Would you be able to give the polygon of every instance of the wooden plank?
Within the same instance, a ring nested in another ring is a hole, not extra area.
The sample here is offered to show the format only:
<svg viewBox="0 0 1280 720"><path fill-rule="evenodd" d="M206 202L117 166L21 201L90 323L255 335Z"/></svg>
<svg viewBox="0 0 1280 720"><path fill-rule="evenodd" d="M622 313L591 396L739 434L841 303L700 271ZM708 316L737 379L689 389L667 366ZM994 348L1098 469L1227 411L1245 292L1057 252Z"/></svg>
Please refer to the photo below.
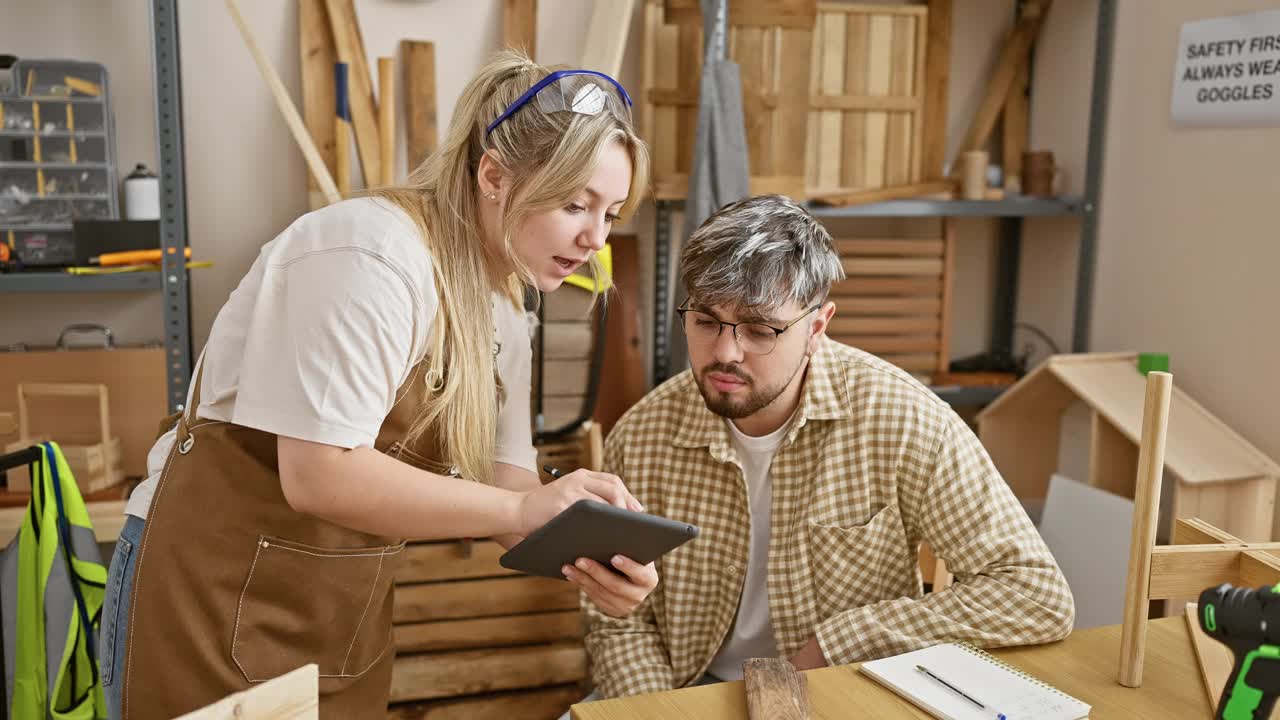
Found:
<svg viewBox="0 0 1280 720"><path fill-rule="evenodd" d="M1222 691L1234 665L1234 658L1230 649L1224 644L1207 636L1201 628L1197 614L1199 606L1195 603L1188 603L1184 609L1188 632L1197 661L1207 698L1211 706L1216 707L1222 696Z"/></svg>
<svg viewBox="0 0 1280 720"><path fill-rule="evenodd" d="M1232 482L1225 487L1227 498L1227 514L1223 525L1246 540L1256 542L1271 538L1276 496L1276 479L1267 477Z"/></svg>
<svg viewBox="0 0 1280 720"><path fill-rule="evenodd" d="M742 87L744 126L748 153L749 171L751 175L769 175L773 173L772 159L769 154L771 125L770 110L762 105L763 96L772 90L768 83L767 65L768 59L765 55L765 29L758 27L734 27L734 46L731 53L732 57L740 58L739 69Z"/></svg>
<svg viewBox="0 0 1280 720"><path fill-rule="evenodd" d="M846 45L846 23L844 17L836 15L819 15L822 41L820 92L827 95L842 95L844 84L844 68ZM838 111L819 111L818 160L818 188L829 189L839 188L841 179L840 168L842 156L842 113Z"/></svg>
<svg viewBox="0 0 1280 720"><path fill-rule="evenodd" d="M942 259L930 258L857 258L841 260L847 276L878 275L942 275L944 264Z"/></svg>
<svg viewBox="0 0 1280 720"><path fill-rule="evenodd" d="M592 346L592 326L585 322L548 322L544 325L543 340L545 347L544 359L549 360L572 359L583 359L589 356Z"/></svg>
<svg viewBox="0 0 1280 720"><path fill-rule="evenodd" d="M1152 551L1150 561L1150 578L1148 593L1150 600L1195 597L1206 588L1224 582L1237 583L1241 553L1238 548L1215 546L1155 546Z"/></svg>
<svg viewBox="0 0 1280 720"><path fill-rule="evenodd" d="M857 93L849 90L849 94L833 96L825 95L815 95L809 98L810 108L816 110L869 111L901 112L906 113L918 111L921 107L921 103L917 98L890 96L875 96ZM851 24L859 24L854 21L864 19L855 15L850 17ZM866 78L859 73L855 78Z"/></svg>
<svg viewBox="0 0 1280 720"><path fill-rule="evenodd" d="M938 297L942 288L942 278L923 277L881 278L869 277L855 277L835 283L832 287L831 294L833 298L842 297L873 296L889 295L912 296L922 295L934 297Z"/></svg>
<svg viewBox="0 0 1280 720"><path fill-rule="evenodd" d="M830 321L827 333L834 335L863 335L886 334L914 335L927 334L936 336L940 329L938 316L910 317L843 317L837 316Z"/></svg>
<svg viewBox="0 0 1280 720"><path fill-rule="evenodd" d="M960 152L983 149L1008 96L1020 65L1025 64L1029 56L1029 51L1040 29L1044 16L1053 0L1033 0L1024 6L1024 13L1008 36L994 70L988 82L985 94L960 146ZM956 176L958 168L952 167L952 177Z"/></svg>
<svg viewBox="0 0 1280 720"><path fill-rule="evenodd" d="M942 305L941 299L937 297L856 297L854 298L839 298L837 304L837 313L841 316L873 315L877 316L912 315L922 315L939 316Z"/></svg>
<svg viewBox="0 0 1280 720"><path fill-rule="evenodd" d="M935 351L937 344L936 338L926 337L893 336L845 335L832 336L838 341L877 355L906 354Z"/></svg>
<svg viewBox="0 0 1280 720"><path fill-rule="evenodd" d="M216 702L195 711L180 716L175 720L313 720L319 717L319 678L318 667L314 662L246 690L229 695Z"/></svg>
<svg viewBox="0 0 1280 720"><path fill-rule="evenodd" d="M945 244L943 239L877 238L838 238L833 241L837 251L841 256L854 255L919 256L937 257L944 254Z"/></svg>
<svg viewBox="0 0 1280 720"><path fill-rule="evenodd" d="M890 23L890 57L889 97L904 97L916 100L910 95L911 75L914 71L914 46L913 19L909 17L893 17ZM911 181L910 133L911 114L903 112L887 113L886 130L885 182L889 185L900 185Z"/></svg>
<svg viewBox="0 0 1280 720"><path fill-rule="evenodd" d="M728 4L728 24L735 26L760 27L777 26L804 30L813 28L818 8L817 0L735 0ZM702 18L700 0L665 0L667 23L701 25Z"/></svg>
<svg viewBox="0 0 1280 720"><path fill-rule="evenodd" d="M869 18L865 13L851 13L846 16L845 96L834 96L815 95L810 102L810 108L842 110L842 153L840 173L840 184L846 188L864 188L866 184L862 159L865 155L867 143L865 110L875 109L887 101L891 103L897 99L869 96L867 73L869 46Z"/></svg>
<svg viewBox="0 0 1280 720"><path fill-rule="evenodd" d="M434 43L425 41L402 40L400 45L404 70L404 96L408 168L410 173L437 149L438 141Z"/></svg>
<svg viewBox="0 0 1280 720"><path fill-rule="evenodd" d="M537 0L504 0L503 13L503 47L521 50L530 58L536 60L537 12Z"/></svg>
<svg viewBox="0 0 1280 720"><path fill-rule="evenodd" d="M336 105L334 81L334 68L337 57L325 7L324 0L298 0L298 24L303 114L306 127L326 168L332 174L335 170L336 154L334 113ZM328 202L314 176L307 173L308 207L313 210L326 206Z"/></svg>
<svg viewBox="0 0 1280 720"><path fill-rule="evenodd" d="M1174 518L1173 542L1178 545L1199 544L1243 544L1242 540L1198 518Z"/></svg>
<svg viewBox="0 0 1280 720"><path fill-rule="evenodd" d="M410 583L503 576L517 574L499 565L498 558L506 551L501 545L491 540L477 540L470 543L465 551L458 541L412 543L407 546L395 574L395 583Z"/></svg>
<svg viewBox="0 0 1280 720"><path fill-rule="evenodd" d="M900 16L918 16L927 14L927 8L922 5L898 5L882 3L846 2L842 0L835 2L822 2L818 5L820 13L839 13Z"/></svg>
<svg viewBox="0 0 1280 720"><path fill-rule="evenodd" d="M779 658L751 658L743 663L744 684L749 718L753 720L807 720L809 716L806 680L789 661Z"/></svg>
<svg viewBox="0 0 1280 720"><path fill-rule="evenodd" d="M394 625L393 631L397 654L418 652L524 645L582 638L584 632L583 615L577 610L564 611Z"/></svg>
<svg viewBox="0 0 1280 720"><path fill-rule="evenodd" d="M821 164L819 160L821 140L820 133L820 120L822 113L810 111L806 116L806 141L805 174L806 194L810 193L811 189L819 186ZM810 53L809 95L811 98L819 95L822 89L822 78L824 35L820 21L811 34Z"/></svg>
<svg viewBox="0 0 1280 720"><path fill-rule="evenodd" d="M931 353L898 354L892 353L881 353L877 355L882 359L906 371L913 373L924 373L931 372L935 369L937 362L936 355Z"/></svg>
<svg viewBox="0 0 1280 720"><path fill-rule="evenodd" d="M871 95L889 95L893 62L891 56L893 17L885 14L877 14L870 18L869 28L868 81L867 92ZM888 128L888 116L886 112L875 111L866 113L866 153L863 159L866 186L876 188L890 185L886 171Z"/></svg>
<svg viewBox="0 0 1280 720"><path fill-rule="evenodd" d="M1027 149L1029 126L1030 58L1018 65L1017 71L1004 107L1002 127L1002 148L1001 161L1003 165L1004 187L1008 189L1022 187L1022 154Z"/></svg>
<svg viewBox="0 0 1280 720"><path fill-rule="evenodd" d="M645 313L642 299L646 289L640 282L641 266L639 240L635 235L620 235L616 233L609 237L613 255L614 289L609 295L600 383L608 391L599 393L593 417L606 435L622 415L645 395L649 388L644 370L643 335L645 324Z"/></svg>
<svg viewBox="0 0 1280 720"><path fill-rule="evenodd" d="M580 67L590 69L616 77L620 74L622 61L626 48L636 0L596 0L591 4L592 9L585 39L582 60Z"/></svg>
<svg viewBox="0 0 1280 720"><path fill-rule="evenodd" d="M654 137L654 105L648 94L651 89L655 88L656 70L656 36L661 26L661 7L658 0L644 0L642 7L641 44L641 83L640 92L632 97L639 100L639 106L636 112L639 134L650 141L651 169L655 150L653 146Z"/></svg>
<svg viewBox="0 0 1280 720"><path fill-rule="evenodd" d="M586 652L579 644L554 644L541 646L490 649L402 656L395 659L389 701L421 700L504 690L545 686L579 681L586 676Z"/></svg>
<svg viewBox="0 0 1280 720"><path fill-rule="evenodd" d="M679 68L679 29L675 26L662 24L660 0L652 0L646 11L646 24L652 28L655 72L653 88L679 89L685 84L681 79L686 70ZM679 141L678 136L680 110L674 107L654 106L651 126L655 182L668 178L680 171L678 156ZM675 190L673 196L683 196L688 187L685 179L686 188ZM675 88L671 87L670 82L679 83Z"/></svg>
<svg viewBox="0 0 1280 720"><path fill-rule="evenodd" d="M910 180L914 183L926 178L923 172L924 122L923 114L926 101L925 92L926 54L929 19L927 15L921 15L914 24L914 40L915 54L913 60L913 70L911 74L911 95L921 103L921 110L912 113L910 128L911 138L911 169Z"/></svg>
<svg viewBox="0 0 1280 720"><path fill-rule="evenodd" d="M543 374L544 390L544 396L560 396L569 395L576 396L584 394L587 384L589 372L589 363L585 360L578 360L547 360Z"/></svg>
<svg viewBox="0 0 1280 720"><path fill-rule="evenodd" d="M1269 552L1259 551L1245 551L1239 555L1238 579L1235 584L1246 587L1255 588L1265 585L1273 586L1280 582L1280 558ZM1213 582L1200 586L1201 591Z"/></svg>
<svg viewBox="0 0 1280 720"><path fill-rule="evenodd" d="M584 406L585 394L579 395L553 396L544 397L543 404L544 423L546 428L553 429L561 427L575 420L581 415Z"/></svg>
<svg viewBox="0 0 1280 720"><path fill-rule="evenodd" d="M406 585L397 586L393 619L396 624L437 620L469 618L522 613L573 609L578 607L578 593L569 583L548 578L521 576L520 577Z"/></svg>
<svg viewBox="0 0 1280 720"><path fill-rule="evenodd" d="M891 187L877 187L872 189L849 192L837 192L831 193L823 192L815 193L811 199L818 204L828 206L847 206L921 197L954 192L955 184L950 181L931 181Z"/></svg>
<svg viewBox="0 0 1280 720"><path fill-rule="evenodd" d="M692 93L695 97L699 94L702 68L703 40L700 26L688 25L677 25L678 36L677 45L678 49L677 88L684 93ZM677 109L676 144L677 149L676 164L677 172L692 173L697 131L697 121L698 111L696 107L682 108ZM687 195L687 185L681 195Z"/></svg>
<svg viewBox="0 0 1280 720"><path fill-rule="evenodd" d="M377 106L374 99L370 69L353 0L325 0L337 54L338 61L348 63L349 91L349 100L356 143L366 186L371 187L377 184L381 178L380 143Z"/></svg>
<svg viewBox="0 0 1280 720"><path fill-rule="evenodd" d="M921 151L921 179L943 178L946 161L947 127L949 104L949 94L953 0L928 0L927 38L924 81L925 104L923 118L923 141Z"/></svg>
<svg viewBox="0 0 1280 720"><path fill-rule="evenodd" d="M576 684L531 690L509 691L425 702L396 704L389 708L388 720L514 720L556 720L574 703L582 699L587 693Z"/></svg>
<svg viewBox="0 0 1280 720"><path fill-rule="evenodd" d="M393 185L395 177L395 160L396 138L395 118L396 96L394 74L394 57L379 57L377 62L379 78L379 117L380 157L381 175L378 183L384 186Z"/></svg>
<svg viewBox="0 0 1280 720"><path fill-rule="evenodd" d="M774 115L772 151L774 155L774 172L788 183L791 188L784 193L798 199L804 195L809 110L804 101L809 97L809 78L812 73L810 56L813 43L813 33L811 27L804 29L780 29L776 31L777 47L775 54L777 70L776 86L780 104Z"/></svg>
<svg viewBox="0 0 1280 720"><path fill-rule="evenodd" d="M957 226L955 218L947 217L942 222L944 235L943 242L944 246L942 279L941 306L939 317L940 328L939 343L937 354L937 365L934 372L939 374L949 372L951 358L952 312L954 289Z"/></svg>
<svg viewBox="0 0 1280 720"><path fill-rule="evenodd" d="M543 294L543 322L586 322L590 320L594 302L592 293L580 288L566 284L557 291Z"/></svg>

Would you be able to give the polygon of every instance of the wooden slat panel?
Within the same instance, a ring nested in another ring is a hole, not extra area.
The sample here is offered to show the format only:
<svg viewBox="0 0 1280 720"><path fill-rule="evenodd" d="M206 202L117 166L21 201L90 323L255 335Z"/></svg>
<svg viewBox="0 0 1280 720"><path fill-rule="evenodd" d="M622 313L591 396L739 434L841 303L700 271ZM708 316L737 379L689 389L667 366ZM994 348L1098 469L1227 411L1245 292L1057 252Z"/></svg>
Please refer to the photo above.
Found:
<svg viewBox="0 0 1280 720"><path fill-rule="evenodd" d="M556 612L525 614L496 617L394 625L394 640L397 653L436 651L524 645L582 638L584 631L583 616L577 609Z"/></svg>
<svg viewBox="0 0 1280 720"><path fill-rule="evenodd" d="M922 157L920 170L921 180L942 177L946 160L948 93L950 77L952 14L952 0L928 0L927 43L923 87L925 99L921 153Z"/></svg>
<svg viewBox="0 0 1280 720"><path fill-rule="evenodd" d="M811 107L847 110L862 110L873 104L864 101L880 101L884 99L868 97L867 71L869 47L869 19L865 14L852 13L845 17L846 33L845 97L815 96L811 101ZM842 186L849 188L860 188L865 186L865 171L861 162L866 152L866 117L864 112L842 112L842 153L840 180Z"/></svg>
<svg viewBox="0 0 1280 720"><path fill-rule="evenodd" d="M892 67L891 51L893 28L893 17L880 14L871 16L869 31L868 81L867 92L871 95L889 95ZM867 187L881 187L887 185L886 170L888 115L884 112L869 112L866 116L866 153L864 160Z"/></svg>
<svg viewBox="0 0 1280 720"><path fill-rule="evenodd" d="M939 330L939 321L937 316L915 317L843 317L837 316L830 322L828 333L835 335L884 334L919 335L936 335Z"/></svg>
<svg viewBox="0 0 1280 720"><path fill-rule="evenodd" d="M544 396L581 395L585 393L588 378L589 366L588 361L570 360L551 360L546 362L543 376L544 388Z"/></svg>
<svg viewBox="0 0 1280 720"><path fill-rule="evenodd" d="M837 317L843 317L863 315L920 315L939 316L942 304L941 299L936 297L858 297L856 298L839 298L837 304Z"/></svg>
<svg viewBox="0 0 1280 720"><path fill-rule="evenodd" d="M896 112L915 112L921 108L921 103L918 99L910 97L876 96L852 93L838 96L816 95L809 98L810 108L814 110L877 111ZM850 24L865 27L865 17L850 15ZM853 84L865 86L865 74L853 75ZM847 67L855 65L853 61L848 60ZM849 83L849 75L845 80ZM856 55L861 54L851 50Z"/></svg>
<svg viewBox="0 0 1280 720"><path fill-rule="evenodd" d="M809 79L811 75L810 57L813 35L811 29L781 29L776 32L778 47L776 54L778 70L776 85L781 105L775 114L773 146L775 173L799 183L799 187L792 190L793 194L803 197L806 153L798 150L806 146L809 112L804 103L809 94Z"/></svg>
<svg viewBox="0 0 1280 720"><path fill-rule="evenodd" d="M854 255L922 256L936 257L943 255L944 245L943 239L926 239L922 240L890 238L886 239L838 239L834 241L836 250L841 256Z"/></svg>
<svg viewBox="0 0 1280 720"><path fill-rule="evenodd" d="M942 259L924 258L854 258L841 260L847 276L864 275L942 275L944 264Z"/></svg>
<svg viewBox="0 0 1280 720"><path fill-rule="evenodd" d="M419 700L575 682L584 678L586 673L586 654L582 646L570 644L465 651L402 656L396 658L393 668L390 701Z"/></svg>
<svg viewBox="0 0 1280 720"><path fill-rule="evenodd" d="M572 609L578 607L578 595L574 587L568 583L547 578L522 576L509 578L403 585L396 588L393 622L406 623L461 618L469 618L532 612Z"/></svg>
<svg viewBox="0 0 1280 720"><path fill-rule="evenodd" d="M554 360L579 360L589 357L592 345L592 326L586 322L546 322L543 331L543 342L545 347L544 358L549 361Z"/></svg>
<svg viewBox="0 0 1280 720"><path fill-rule="evenodd" d="M576 286L565 284L556 291L544 294L543 298L543 316L544 322L590 322L593 304L593 297L592 293Z"/></svg>
<svg viewBox="0 0 1280 720"><path fill-rule="evenodd" d="M512 691L469 696L456 699L397 704L389 707L388 720L557 720L571 705L580 701L587 693L576 684L533 690Z"/></svg>
<svg viewBox="0 0 1280 720"><path fill-rule="evenodd" d="M904 112L888 113L886 128L886 159L885 182L891 186L908 183L911 178L911 130L912 114ZM913 19L909 17L893 17L891 21L890 72L889 92L891 97L910 97L910 79L914 69L914 50Z"/></svg>
<svg viewBox="0 0 1280 720"><path fill-rule="evenodd" d="M813 0L736 0L727 4L729 25L746 26L776 26L800 28L809 28L813 26L818 4ZM665 0L668 22L698 24L702 21L700 0Z"/></svg>
<svg viewBox="0 0 1280 720"><path fill-rule="evenodd" d="M923 15L927 13L927 7L915 5L893 5L885 3L841 2L819 2L819 13L870 13L897 16L912 16Z"/></svg>
<svg viewBox="0 0 1280 720"><path fill-rule="evenodd" d="M839 335L831 336L838 341L877 355L894 354L908 354L932 351L936 350L937 342L936 338L924 337L896 336Z"/></svg>
<svg viewBox="0 0 1280 720"><path fill-rule="evenodd" d="M476 540L470 544L470 556L464 555L463 547L457 541L421 543L411 543L406 547L403 559L396 571L395 578L396 583L410 583L513 575L515 572L502 567L497 560L505 551L501 545L491 540Z"/></svg>
<svg viewBox="0 0 1280 720"><path fill-rule="evenodd" d="M677 27L661 23L660 3L646 4L646 25L653 37L652 45L655 70L654 87L670 90L678 89L671 83L678 82L682 72L678 66L679 56L679 31ZM665 178L679 171L678 162L678 143L677 139L679 110L673 107L653 106L652 112L653 124L648 130L652 144L653 164L655 179Z"/></svg>
<svg viewBox="0 0 1280 720"><path fill-rule="evenodd" d="M805 173L806 191L819 186L820 170L821 170L819 161L821 140L820 133L820 112L806 112L806 140ZM808 85L810 97L818 96L822 90L821 82L824 50L824 35L820 19L811 34L810 53L810 71Z"/></svg>
<svg viewBox="0 0 1280 720"><path fill-rule="evenodd" d="M758 27L735 27L733 31L733 45L730 56L740 59L739 65L742 88L745 134L747 140L749 169L751 176L769 175L773 173L773 163L769 153L772 119L768 108L764 107L759 98L772 93L768 72L770 57L766 54L765 29Z"/></svg>
<svg viewBox="0 0 1280 720"><path fill-rule="evenodd" d="M922 277L888 278L866 277L854 277L834 284L831 293L832 297L851 296L903 295L907 296L924 295L936 297L940 294L942 287L942 278Z"/></svg>
<svg viewBox="0 0 1280 720"><path fill-rule="evenodd" d="M692 92L696 96L699 92L702 63L702 35L700 26L690 25L679 25L678 30L679 65L677 69L678 81L678 89L686 93ZM676 171L686 173L692 172L692 159L695 148L698 110L694 108L679 108L676 139L677 149Z"/></svg>
<svg viewBox="0 0 1280 720"><path fill-rule="evenodd" d="M820 90L822 94L837 95L843 93L846 40L845 18L837 15L823 15L818 17L822 36L822 49ZM819 187L830 188L838 187L841 179L840 173L843 115L838 111L820 111L819 116L818 160L819 165L818 182Z"/></svg>

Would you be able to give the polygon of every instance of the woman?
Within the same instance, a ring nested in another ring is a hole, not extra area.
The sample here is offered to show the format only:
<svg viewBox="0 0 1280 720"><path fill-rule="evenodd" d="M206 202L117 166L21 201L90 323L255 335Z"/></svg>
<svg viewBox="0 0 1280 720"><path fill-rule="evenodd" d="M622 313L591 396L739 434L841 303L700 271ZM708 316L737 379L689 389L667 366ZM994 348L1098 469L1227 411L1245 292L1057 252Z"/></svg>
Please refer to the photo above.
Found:
<svg viewBox="0 0 1280 720"><path fill-rule="evenodd" d="M394 652L390 640L393 566L407 538L497 537L507 547L580 498L641 509L616 476L579 470L543 487L537 478L529 425L530 343L520 298L526 285L552 291L599 250L619 213L632 211L647 179L647 150L631 126L628 96L615 80L590 71L548 71L516 53L501 52L465 87L443 146L400 187L384 189L303 216L267 245L217 317L194 377L185 412L151 450L152 476L134 493L111 567L99 654L111 718L170 718L310 662L319 664L322 716L384 718ZM566 575L598 603L621 615L632 611L657 584L655 569L619 558L616 572L589 562L585 572L566 567Z"/></svg>

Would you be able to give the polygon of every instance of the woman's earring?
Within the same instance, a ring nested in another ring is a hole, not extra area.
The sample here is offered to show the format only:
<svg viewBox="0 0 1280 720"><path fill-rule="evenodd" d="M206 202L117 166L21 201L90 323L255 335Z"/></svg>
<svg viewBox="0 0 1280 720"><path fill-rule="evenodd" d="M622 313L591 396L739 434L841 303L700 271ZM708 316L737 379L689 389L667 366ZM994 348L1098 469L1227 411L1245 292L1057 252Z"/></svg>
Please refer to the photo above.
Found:
<svg viewBox="0 0 1280 720"><path fill-rule="evenodd" d="M490 200L493 201L497 201L497 194L494 192L489 192L486 197Z"/></svg>

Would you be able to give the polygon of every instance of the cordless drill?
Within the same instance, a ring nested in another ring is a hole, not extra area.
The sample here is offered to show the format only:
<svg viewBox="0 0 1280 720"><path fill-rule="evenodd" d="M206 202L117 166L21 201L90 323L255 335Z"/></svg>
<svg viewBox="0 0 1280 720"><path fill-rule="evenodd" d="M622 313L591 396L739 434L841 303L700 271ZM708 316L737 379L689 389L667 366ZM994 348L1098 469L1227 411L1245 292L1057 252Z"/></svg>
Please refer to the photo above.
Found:
<svg viewBox="0 0 1280 720"><path fill-rule="evenodd" d="M1219 720L1265 720L1269 718L1280 690L1280 584L1255 590L1224 584L1202 591L1197 612L1201 629L1209 636L1227 645L1234 655L1234 666L1222 692L1215 717Z"/></svg>

